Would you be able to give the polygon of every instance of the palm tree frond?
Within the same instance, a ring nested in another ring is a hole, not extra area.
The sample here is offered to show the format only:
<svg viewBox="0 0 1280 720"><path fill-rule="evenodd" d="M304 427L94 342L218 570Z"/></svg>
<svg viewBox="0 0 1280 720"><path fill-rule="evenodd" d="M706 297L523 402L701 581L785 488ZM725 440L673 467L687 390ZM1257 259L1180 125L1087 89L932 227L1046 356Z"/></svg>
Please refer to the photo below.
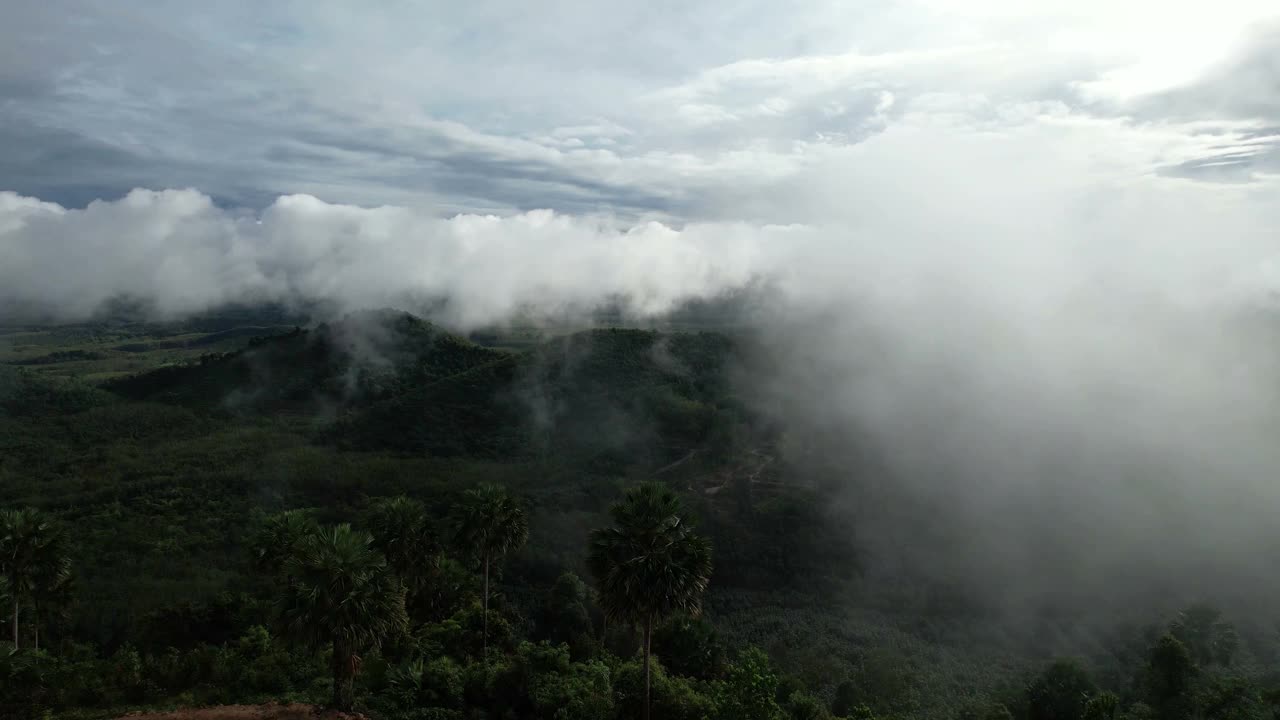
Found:
<svg viewBox="0 0 1280 720"><path fill-rule="evenodd" d="M684 515L679 499L669 488L653 483L646 483L629 490L623 500L610 509L616 526L593 531L589 541L588 564L597 581L602 609L614 619L635 622L648 618L660 618L678 611L697 613L712 571L712 556L709 542L695 534Z"/></svg>

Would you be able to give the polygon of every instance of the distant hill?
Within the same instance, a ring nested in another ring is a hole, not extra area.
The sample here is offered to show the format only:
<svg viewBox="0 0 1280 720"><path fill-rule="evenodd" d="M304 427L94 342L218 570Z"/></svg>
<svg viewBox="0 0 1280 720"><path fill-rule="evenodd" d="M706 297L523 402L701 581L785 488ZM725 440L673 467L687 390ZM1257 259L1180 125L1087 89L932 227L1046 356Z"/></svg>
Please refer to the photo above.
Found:
<svg viewBox="0 0 1280 720"><path fill-rule="evenodd" d="M253 338L245 348L231 352L207 354L194 363L169 366L107 383L108 389L132 399L173 402L194 408L238 414L311 413L327 408L347 408L364 404L395 391L395 383L416 379L423 381L450 375L493 360L502 354L470 344L410 315L388 311L375 311L350 315L340 321L276 335Z"/></svg>
<svg viewBox="0 0 1280 720"><path fill-rule="evenodd" d="M79 412L104 403L110 399L109 395L82 383L42 375L20 368L0 365L0 419L8 417L19 418L58 415Z"/></svg>
<svg viewBox="0 0 1280 720"><path fill-rule="evenodd" d="M196 363L166 367L110 382L106 387L130 399L172 403L217 414L323 417L329 420L320 432L325 441L342 447L391 450L445 456L511 457L556 455L598 470L614 472L626 465L661 467L696 449L724 452L735 433L750 423L749 413L731 394L729 378L739 354L734 340L716 333L664 333L630 329L589 330L547 341L519 353L482 347L410 314L390 311L361 312L311 329L252 340L244 350L204 356Z"/></svg>

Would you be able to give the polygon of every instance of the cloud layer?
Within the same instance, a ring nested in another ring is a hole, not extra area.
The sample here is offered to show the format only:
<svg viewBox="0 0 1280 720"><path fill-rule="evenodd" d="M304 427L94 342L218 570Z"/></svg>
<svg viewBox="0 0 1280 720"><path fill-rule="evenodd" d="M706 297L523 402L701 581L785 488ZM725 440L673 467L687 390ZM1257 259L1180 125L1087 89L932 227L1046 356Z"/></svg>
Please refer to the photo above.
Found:
<svg viewBox="0 0 1280 720"><path fill-rule="evenodd" d="M793 148L798 160L779 174L706 187L702 207L708 221L639 220L609 212L574 215L541 209L511 214L450 214L434 202L366 207L330 203L305 194L281 195L260 211L227 209L199 190L132 191L119 200L99 200L77 209L10 192L0 193L0 298L68 320L89 316L104 300L123 294L153 300L163 314L194 312L235 299L330 300L352 308L413 298L450 298L454 321L463 325L498 321L529 305L549 310L587 307L617 296L628 297L639 312L658 313L685 299L711 296L760 279L776 284L798 303L981 303L1007 316L1032 318L1090 296L1193 307L1267 302L1277 277L1271 234L1280 214L1273 200L1280 178L1260 174L1244 183L1202 183L1165 171L1223 147L1253 141L1251 122L1142 121L1098 118L1053 101L993 101L973 96L935 95L897 102L879 99L880 112L903 104L901 114L858 142L812 152Z"/></svg>
<svg viewBox="0 0 1280 720"><path fill-rule="evenodd" d="M779 245L792 230L729 225L691 225L679 231L656 222L628 227L606 218L582 218L538 210L507 217L463 215L442 219L428 211L394 206L371 208L328 204L307 195L282 196L258 215L237 215L218 208L209 197L193 190L134 191L119 201L97 201L78 211L10 193L0 193L0 296L17 306L39 308L60 319L84 319L113 297L124 295L152 301L162 314L179 315L249 298L265 301L334 301L348 308L375 306L415 298L447 298L456 313L447 319L462 325L499 321L530 305L549 311L589 307L624 294L639 312L663 312L682 299L741 285L760 270L750 248L774 237Z"/></svg>

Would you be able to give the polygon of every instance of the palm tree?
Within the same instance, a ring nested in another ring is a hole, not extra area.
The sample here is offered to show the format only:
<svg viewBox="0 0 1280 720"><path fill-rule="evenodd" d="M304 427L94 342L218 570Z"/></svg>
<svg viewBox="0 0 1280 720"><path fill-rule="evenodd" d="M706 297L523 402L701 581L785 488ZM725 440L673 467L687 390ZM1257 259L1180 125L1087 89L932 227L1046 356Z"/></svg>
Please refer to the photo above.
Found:
<svg viewBox="0 0 1280 720"><path fill-rule="evenodd" d="M374 504L369 514L368 525L372 534L375 547L383 553L392 569L405 585L411 601L416 599L428 584L431 570L439 565L439 549L435 534L422 502L401 496L381 500Z"/></svg>
<svg viewBox="0 0 1280 720"><path fill-rule="evenodd" d="M269 516L259 530L251 545L254 563L261 569L272 574L280 572L305 540L319 532L320 526L306 510L290 510Z"/></svg>
<svg viewBox="0 0 1280 720"><path fill-rule="evenodd" d="M10 607L12 604L17 605L13 595L10 591L8 577L6 573L0 571L0 607Z"/></svg>
<svg viewBox="0 0 1280 720"><path fill-rule="evenodd" d="M333 707L348 712L354 703L354 678L359 669L359 652L379 647L384 638L403 629L407 623L404 606L404 588L391 572L382 556L373 546L371 536L344 524L321 529L302 540L285 564L286 582L281 604L281 617L286 630L292 635L314 646L333 645Z"/></svg>
<svg viewBox="0 0 1280 720"><path fill-rule="evenodd" d="M483 652L487 661L487 642L490 572L493 561L521 547L528 539L528 523L523 507L500 486L487 484L466 492L454 512L455 540L459 548L464 552L478 556L483 562Z"/></svg>
<svg viewBox="0 0 1280 720"><path fill-rule="evenodd" d="M652 630L655 624L676 611L696 615L700 610L701 597L708 585L712 567L710 542L694 533L676 494L666 486L649 482L632 488L610 510L615 527L594 530L590 537L588 564L597 582L601 606L608 618L642 626L645 684L644 718L648 720L650 708L650 663Z"/></svg>
<svg viewBox="0 0 1280 720"><path fill-rule="evenodd" d="M71 561L64 551L60 550L51 555L40 567L35 578L36 593L32 597L32 609L33 649L40 650L40 625L43 620L65 619L72 597Z"/></svg>
<svg viewBox="0 0 1280 720"><path fill-rule="evenodd" d="M67 554L65 535L48 519L33 508L0 512L0 573L4 574L12 606L12 631L14 647L18 647L20 638L19 628L20 606L24 600L36 603L41 597L55 593L60 585L66 581L70 573L70 562Z"/></svg>

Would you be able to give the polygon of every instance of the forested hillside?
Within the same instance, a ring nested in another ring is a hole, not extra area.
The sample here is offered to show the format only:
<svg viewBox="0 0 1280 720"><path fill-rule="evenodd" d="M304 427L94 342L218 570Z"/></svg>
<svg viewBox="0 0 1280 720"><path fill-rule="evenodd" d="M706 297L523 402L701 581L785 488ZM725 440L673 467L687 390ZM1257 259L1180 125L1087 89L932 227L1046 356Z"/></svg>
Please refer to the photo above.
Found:
<svg viewBox="0 0 1280 720"><path fill-rule="evenodd" d="M840 511L840 489L787 458L795 441L756 398L745 396L754 363L747 335L610 328L569 332L518 348L495 337L483 346L403 312L362 312L305 329L288 318L235 317L201 327L104 323L74 328L9 328L0 337L0 546L6 577L3 606L16 618L9 644L0 649L0 711L12 717L113 717L130 708L285 699L345 704L382 718L626 718L643 716L645 647L652 649L649 684L654 718L1027 718L1033 720L1264 718L1275 708L1277 633L1253 617L1234 623L1206 605L1124 626L1061 616L1006 619L954 589L909 581L891 586L863 575L859 532ZM627 532L659 531L680 551L656 559L657 574L617 579ZM360 601L358 613L320 592L336 583ZM842 482L856 481L867 468L847 467Z"/></svg>

